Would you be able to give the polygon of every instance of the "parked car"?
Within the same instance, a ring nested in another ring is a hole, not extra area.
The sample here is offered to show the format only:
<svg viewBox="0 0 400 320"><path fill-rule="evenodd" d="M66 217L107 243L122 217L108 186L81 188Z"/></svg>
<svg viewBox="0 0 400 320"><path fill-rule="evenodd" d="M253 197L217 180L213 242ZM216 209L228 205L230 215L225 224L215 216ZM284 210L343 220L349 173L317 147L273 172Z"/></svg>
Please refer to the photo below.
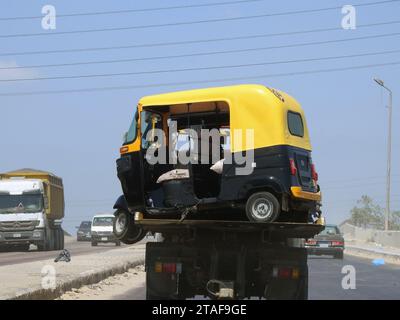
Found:
<svg viewBox="0 0 400 320"><path fill-rule="evenodd" d="M113 228L114 216L111 214L103 214L101 215L95 215L92 220L91 229L91 242L92 246L97 246L98 242L105 243L115 243L118 247L122 243L116 238L113 232Z"/></svg>
<svg viewBox="0 0 400 320"><path fill-rule="evenodd" d="M77 241L91 241L91 221L82 221L79 227L77 227Z"/></svg>
<svg viewBox="0 0 400 320"><path fill-rule="evenodd" d="M343 259L344 243L344 239L339 229L336 225L326 225L324 230L313 238L312 239L308 239L305 245L307 249L309 254L314 255L331 255L335 258L339 259Z"/></svg>

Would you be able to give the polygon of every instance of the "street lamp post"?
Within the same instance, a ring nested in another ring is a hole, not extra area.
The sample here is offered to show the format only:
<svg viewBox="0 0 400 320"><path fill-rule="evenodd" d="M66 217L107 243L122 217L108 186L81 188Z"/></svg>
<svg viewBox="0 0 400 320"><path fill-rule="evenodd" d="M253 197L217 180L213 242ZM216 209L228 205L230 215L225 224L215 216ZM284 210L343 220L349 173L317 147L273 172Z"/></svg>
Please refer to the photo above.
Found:
<svg viewBox="0 0 400 320"><path fill-rule="evenodd" d="M386 204L385 225L386 232L389 228L390 206L390 201L391 179L391 157L392 123L392 92L389 88L385 86L384 82L380 79L374 78L374 80L377 84L386 89L389 93L389 107L388 105L389 112L389 116L388 135L387 158L387 172L386 195Z"/></svg>

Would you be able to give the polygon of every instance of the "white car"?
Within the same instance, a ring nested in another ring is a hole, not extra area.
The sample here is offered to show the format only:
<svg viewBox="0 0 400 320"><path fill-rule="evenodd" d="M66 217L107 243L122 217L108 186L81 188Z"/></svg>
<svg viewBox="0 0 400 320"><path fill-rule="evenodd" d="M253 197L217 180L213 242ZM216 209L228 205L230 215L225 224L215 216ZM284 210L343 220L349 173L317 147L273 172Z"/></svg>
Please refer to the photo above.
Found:
<svg viewBox="0 0 400 320"><path fill-rule="evenodd" d="M110 214L103 214L101 215L95 215L92 220L91 231L91 242L92 246L97 246L98 243L109 243L107 242L115 243L118 247L122 243L116 238L113 232L113 225L114 215Z"/></svg>

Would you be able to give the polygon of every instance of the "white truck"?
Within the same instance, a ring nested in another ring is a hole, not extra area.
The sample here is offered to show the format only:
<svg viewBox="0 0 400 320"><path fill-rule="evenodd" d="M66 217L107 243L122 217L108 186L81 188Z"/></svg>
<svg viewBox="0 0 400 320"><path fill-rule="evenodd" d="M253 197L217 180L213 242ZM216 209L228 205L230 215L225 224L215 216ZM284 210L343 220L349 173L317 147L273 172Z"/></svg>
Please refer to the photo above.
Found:
<svg viewBox="0 0 400 320"><path fill-rule="evenodd" d="M0 247L6 247L7 249L28 250L31 244L35 244L40 251L60 250L64 249L64 233L61 226L62 220L64 216L64 193L62 179L48 172L31 169L21 169L1 174L0 175Z"/></svg>

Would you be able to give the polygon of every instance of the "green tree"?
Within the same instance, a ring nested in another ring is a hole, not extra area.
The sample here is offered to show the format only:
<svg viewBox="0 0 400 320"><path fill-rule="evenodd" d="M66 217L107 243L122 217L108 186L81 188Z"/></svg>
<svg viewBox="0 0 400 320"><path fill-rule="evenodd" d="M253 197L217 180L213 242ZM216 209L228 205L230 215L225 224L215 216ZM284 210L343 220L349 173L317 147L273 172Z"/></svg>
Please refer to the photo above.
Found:
<svg viewBox="0 0 400 320"><path fill-rule="evenodd" d="M357 206L353 207L351 211L351 216L350 220L352 224L357 226L366 228L369 227L380 229L382 229L384 225L384 218L383 209L378 205L374 204L372 198L366 195L363 195L360 200L357 201Z"/></svg>
<svg viewBox="0 0 400 320"><path fill-rule="evenodd" d="M392 214L391 215L390 219L389 228L391 230L400 230L400 211L394 211L390 213Z"/></svg>

